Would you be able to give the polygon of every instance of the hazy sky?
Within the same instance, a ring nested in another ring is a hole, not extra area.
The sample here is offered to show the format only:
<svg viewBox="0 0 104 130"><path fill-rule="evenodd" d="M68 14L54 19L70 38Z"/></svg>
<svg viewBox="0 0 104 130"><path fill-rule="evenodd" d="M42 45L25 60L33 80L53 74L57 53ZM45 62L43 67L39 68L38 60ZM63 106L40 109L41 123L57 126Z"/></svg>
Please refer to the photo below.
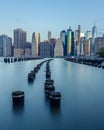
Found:
<svg viewBox="0 0 104 130"><path fill-rule="evenodd" d="M9 36L13 37L13 29L20 28L21 28L26 31L27 31L27 36L29 41L31 41L32 33L35 32L40 32L41 36L42 41L43 40L47 39L47 36L48 30L51 30L52 34L52 36L58 38L61 30L65 29L66 30L70 25L74 31L79 23L81 26L82 31L91 30L92 27L94 23L94 19L96 22L96 27L97 25L99 31L102 31L104 27L104 0L0 0L0 35L2 34L6 34Z"/></svg>

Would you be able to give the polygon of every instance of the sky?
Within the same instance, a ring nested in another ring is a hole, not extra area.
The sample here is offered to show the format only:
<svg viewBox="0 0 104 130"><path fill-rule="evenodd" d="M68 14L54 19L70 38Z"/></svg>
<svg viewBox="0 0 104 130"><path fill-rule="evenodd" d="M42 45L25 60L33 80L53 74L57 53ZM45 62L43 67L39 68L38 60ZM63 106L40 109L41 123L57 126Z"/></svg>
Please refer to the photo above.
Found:
<svg viewBox="0 0 104 130"><path fill-rule="evenodd" d="M104 33L104 0L0 0L0 35L5 34L13 38L13 30L18 28L22 28L23 30L27 32L27 40L31 42L32 34L34 32L39 32L41 36L41 40L47 40L47 36L49 29L52 33L52 37L54 37L58 38L60 35L60 31L62 30L66 30L71 26L73 31L74 30L78 28L77 27L80 23L82 32L86 32L86 30L91 30L93 25L94 25L94 20L95 22L99 33L103 31Z"/></svg>

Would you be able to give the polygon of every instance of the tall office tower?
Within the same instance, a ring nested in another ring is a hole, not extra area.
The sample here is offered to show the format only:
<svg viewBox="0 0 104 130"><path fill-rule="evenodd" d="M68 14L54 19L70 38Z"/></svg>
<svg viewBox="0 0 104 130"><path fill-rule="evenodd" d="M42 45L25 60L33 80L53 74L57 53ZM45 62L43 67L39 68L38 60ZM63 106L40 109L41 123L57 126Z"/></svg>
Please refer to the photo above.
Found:
<svg viewBox="0 0 104 130"><path fill-rule="evenodd" d="M14 56L21 56L25 54L25 50L26 38L26 32L21 29L15 29L14 32Z"/></svg>
<svg viewBox="0 0 104 130"><path fill-rule="evenodd" d="M66 32L67 31L63 30L60 32L60 36L62 39L63 44L65 45L65 40Z"/></svg>
<svg viewBox="0 0 104 130"><path fill-rule="evenodd" d="M12 56L12 38L8 37L7 39L6 50L6 55L8 56Z"/></svg>
<svg viewBox="0 0 104 130"><path fill-rule="evenodd" d="M88 39L86 39L85 46L85 55L90 56L90 52L91 48L90 50L91 43L91 40L93 39L90 38Z"/></svg>
<svg viewBox="0 0 104 130"><path fill-rule="evenodd" d="M63 39L59 38L58 39L55 46L54 51L54 57L58 57L63 56L63 49L62 40Z"/></svg>
<svg viewBox="0 0 104 130"><path fill-rule="evenodd" d="M67 55L72 55L73 57L75 48L74 43L74 33L71 28L71 26L67 31Z"/></svg>
<svg viewBox="0 0 104 130"><path fill-rule="evenodd" d="M104 48L104 35L101 37L99 37L95 38L95 53L96 53L102 48Z"/></svg>
<svg viewBox="0 0 104 130"><path fill-rule="evenodd" d="M60 36L62 40L64 51L64 57L66 54L66 49L67 51L66 44L67 44L66 41L66 35L67 35L65 30L63 30L60 32Z"/></svg>
<svg viewBox="0 0 104 130"><path fill-rule="evenodd" d="M81 28L79 24L78 27L78 36L77 41L78 39L77 44L77 56L81 55L80 54L80 40Z"/></svg>
<svg viewBox="0 0 104 130"><path fill-rule="evenodd" d="M86 33L86 39L88 39L92 38L92 34L91 31L88 30Z"/></svg>
<svg viewBox="0 0 104 130"><path fill-rule="evenodd" d="M3 34L3 35L0 36L0 55L3 56L12 56L12 38L8 37L8 36Z"/></svg>
<svg viewBox="0 0 104 130"><path fill-rule="evenodd" d="M29 42L26 42L25 53L25 55L30 56L32 55L31 45L33 45Z"/></svg>
<svg viewBox="0 0 104 130"><path fill-rule="evenodd" d="M0 38L0 56L3 56L3 39L1 35Z"/></svg>
<svg viewBox="0 0 104 130"><path fill-rule="evenodd" d="M97 28L94 23L94 26L92 28L92 36L91 49L91 55L93 56L95 53L95 46L94 41L95 43L95 39L97 36Z"/></svg>
<svg viewBox="0 0 104 130"><path fill-rule="evenodd" d="M86 41L86 37L81 37L80 40L80 55L84 55L85 53L85 47Z"/></svg>
<svg viewBox="0 0 104 130"><path fill-rule="evenodd" d="M53 45L47 41L43 41L45 42L40 42L39 45L39 56L44 58L53 57Z"/></svg>
<svg viewBox="0 0 104 130"><path fill-rule="evenodd" d="M75 30L75 56L77 56L77 51L78 39L78 30Z"/></svg>
<svg viewBox="0 0 104 130"><path fill-rule="evenodd" d="M32 36L32 56L34 56L38 57L38 45L40 42L40 33L38 33L34 32Z"/></svg>
<svg viewBox="0 0 104 130"><path fill-rule="evenodd" d="M52 43L54 48L55 46L57 41L56 38L52 38L50 39L50 43Z"/></svg>
<svg viewBox="0 0 104 130"><path fill-rule="evenodd" d="M48 31L48 42L50 42L51 36L52 36L51 31Z"/></svg>

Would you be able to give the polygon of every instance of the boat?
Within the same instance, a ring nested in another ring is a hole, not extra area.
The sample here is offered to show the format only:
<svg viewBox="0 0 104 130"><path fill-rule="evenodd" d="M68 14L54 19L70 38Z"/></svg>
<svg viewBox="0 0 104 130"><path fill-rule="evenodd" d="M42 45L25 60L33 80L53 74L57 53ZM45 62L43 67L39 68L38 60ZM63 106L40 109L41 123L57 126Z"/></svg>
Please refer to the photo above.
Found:
<svg viewBox="0 0 104 130"><path fill-rule="evenodd" d="M19 104L17 103L23 103L24 101L24 92L22 91L13 91L12 93L12 97L13 103Z"/></svg>

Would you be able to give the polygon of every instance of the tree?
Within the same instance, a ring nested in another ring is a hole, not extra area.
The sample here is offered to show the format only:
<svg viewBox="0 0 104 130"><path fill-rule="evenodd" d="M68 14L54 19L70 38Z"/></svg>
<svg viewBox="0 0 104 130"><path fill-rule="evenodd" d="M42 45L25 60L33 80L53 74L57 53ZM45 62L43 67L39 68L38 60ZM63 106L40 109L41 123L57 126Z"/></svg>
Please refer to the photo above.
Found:
<svg viewBox="0 0 104 130"><path fill-rule="evenodd" d="M98 55L104 58L104 48L100 48L100 49L97 53Z"/></svg>

